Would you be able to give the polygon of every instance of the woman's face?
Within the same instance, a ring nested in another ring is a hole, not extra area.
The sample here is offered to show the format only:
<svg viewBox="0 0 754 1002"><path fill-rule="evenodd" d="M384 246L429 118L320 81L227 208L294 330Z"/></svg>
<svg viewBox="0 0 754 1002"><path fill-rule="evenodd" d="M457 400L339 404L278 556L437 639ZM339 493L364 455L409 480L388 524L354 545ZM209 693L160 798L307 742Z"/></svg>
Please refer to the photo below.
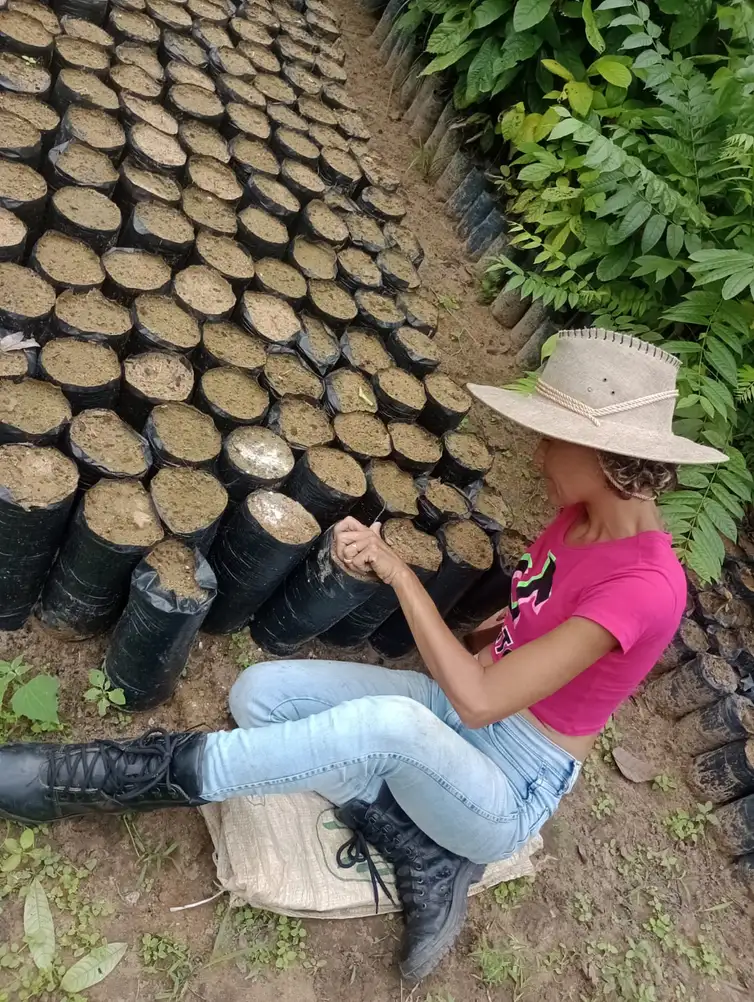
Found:
<svg viewBox="0 0 754 1002"><path fill-rule="evenodd" d="M563 507L588 501L605 488L605 482L595 450L582 446L554 439L542 438L533 457L545 478L548 497L552 504L558 507Z"/></svg>

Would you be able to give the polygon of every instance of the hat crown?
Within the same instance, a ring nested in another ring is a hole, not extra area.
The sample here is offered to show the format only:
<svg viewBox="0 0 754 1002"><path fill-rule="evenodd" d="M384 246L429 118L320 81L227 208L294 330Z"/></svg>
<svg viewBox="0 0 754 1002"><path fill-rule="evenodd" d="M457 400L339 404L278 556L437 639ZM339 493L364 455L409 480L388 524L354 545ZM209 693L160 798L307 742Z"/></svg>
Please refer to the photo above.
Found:
<svg viewBox="0 0 754 1002"><path fill-rule="evenodd" d="M542 386L573 399L595 411L616 407L615 413L605 413L601 420L660 430L671 430L674 409L674 393L679 365L678 359L652 344L641 341L629 335L599 328L558 331L554 349L540 376Z"/></svg>

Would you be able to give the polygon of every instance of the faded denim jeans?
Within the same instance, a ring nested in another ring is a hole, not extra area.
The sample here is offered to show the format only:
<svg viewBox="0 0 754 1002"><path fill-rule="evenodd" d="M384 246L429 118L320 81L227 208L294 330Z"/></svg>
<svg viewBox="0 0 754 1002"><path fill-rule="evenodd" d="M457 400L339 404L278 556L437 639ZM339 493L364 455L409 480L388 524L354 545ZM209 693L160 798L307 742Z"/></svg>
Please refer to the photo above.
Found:
<svg viewBox="0 0 754 1002"><path fill-rule="evenodd" d="M284 660L257 664L243 671L230 692L230 708L239 729L208 734L203 763L203 799L217 802L236 796L314 791L339 806L354 798L372 803L385 783L400 806L424 832L444 848L480 864L506 858L522 846L553 814L562 796L573 788L581 764L519 715L479 729L467 729L436 682L423 674L337 661Z"/></svg>

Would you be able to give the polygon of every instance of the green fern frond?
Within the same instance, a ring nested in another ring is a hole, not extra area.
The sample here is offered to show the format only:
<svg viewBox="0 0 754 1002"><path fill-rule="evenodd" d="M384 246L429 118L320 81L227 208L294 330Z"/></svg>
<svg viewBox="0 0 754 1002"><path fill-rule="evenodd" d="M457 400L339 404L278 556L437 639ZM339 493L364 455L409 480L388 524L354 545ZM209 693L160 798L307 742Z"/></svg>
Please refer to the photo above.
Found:
<svg viewBox="0 0 754 1002"><path fill-rule="evenodd" d="M738 382L736 392L736 400L740 402L747 403L754 402L754 367L749 365L743 365L738 370Z"/></svg>

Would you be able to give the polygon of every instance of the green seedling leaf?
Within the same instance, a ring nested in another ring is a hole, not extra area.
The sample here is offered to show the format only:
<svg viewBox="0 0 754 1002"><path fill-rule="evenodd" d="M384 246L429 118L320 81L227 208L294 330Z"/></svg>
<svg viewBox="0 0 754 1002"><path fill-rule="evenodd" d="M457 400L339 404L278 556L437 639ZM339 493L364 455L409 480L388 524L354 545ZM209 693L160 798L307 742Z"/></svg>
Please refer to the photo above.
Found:
<svg viewBox="0 0 754 1002"><path fill-rule="evenodd" d="M112 943L105 946L96 948L78 961L66 972L60 984L60 988L65 992L74 993L83 991L102 981L114 970L125 954L127 949L127 943Z"/></svg>
<svg viewBox="0 0 754 1002"><path fill-rule="evenodd" d="M5 859L0 867L0 872L5 873L9 873L17 869L21 862L22 858L20 854L12 854Z"/></svg>
<svg viewBox="0 0 754 1002"><path fill-rule="evenodd" d="M22 850L29 850L34 846L35 836L33 829L27 828L22 833L19 839L19 844Z"/></svg>
<svg viewBox="0 0 754 1002"><path fill-rule="evenodd" d="M55 953L55 933L53 919L46 893L39 879L35 878L29 886L24 903L24 933L33 962L39 970L47 970L51 967Z"/></svg>
<svg viewBox="0 0 754 1002"><path fill-rule="evenodd" d="M518 0L515 7L513 17L513 27L516 32L523 32L539 23L547 16L553 3L553 0Z"/></svg>
<svg viewBox="0 0 754 1002"><path fill-rule="evenodd" d="M122 688L117 688L110 691L108 695L111 703L120 706L124 706L126 703L126 699L124 691Z"/></svg>
<svg viewBox="0 0 754 1002"><path fill-rule="evenodd" d="M17 717L24 717L29 720L55 724L59 723L58 710L58 699L59 683L57 679L45 674L39 674L16 690L11 701L11 708Z"/></svg>
<svg viewBox="0 0 754 1002"><path fill-rule="evenodd" d="M106 677L103 671L98 669L93 669L88 673L88 678L90 686L96 687L101 689L106 685Z"/></svg>

